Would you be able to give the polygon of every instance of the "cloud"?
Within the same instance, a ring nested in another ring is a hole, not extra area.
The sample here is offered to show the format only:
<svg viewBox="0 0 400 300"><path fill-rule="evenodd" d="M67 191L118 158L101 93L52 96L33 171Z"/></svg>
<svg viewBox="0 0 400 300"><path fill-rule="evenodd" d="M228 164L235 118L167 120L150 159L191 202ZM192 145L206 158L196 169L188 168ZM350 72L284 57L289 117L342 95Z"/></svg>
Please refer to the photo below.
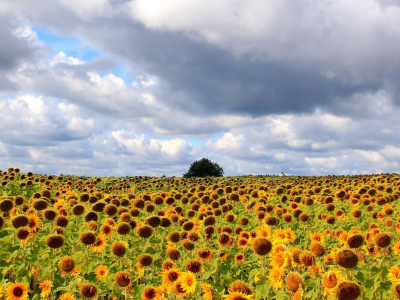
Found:
<svg viewBox="0 0 400 300"><path fill-rule="evenodd" d="M392 0L343 1L225 1L180 1L139 0L63 1L0 1L0 40L0 70L0 154L4 159L1 166L16 164L39 171L82 174L158 174L181 175L194 159L208 157L220 163L228 174L264 173L311 174L394 172L400 163L399 150L400 38L399 4ZM75 37L98 51L98 57L89 62L64 50L52 56L50 47L38 38L33 28L44 28L64 37ZM202 139L198 145L191 145L186 138ZM122 75L115 70L121 66L127 71Z"/></svg>

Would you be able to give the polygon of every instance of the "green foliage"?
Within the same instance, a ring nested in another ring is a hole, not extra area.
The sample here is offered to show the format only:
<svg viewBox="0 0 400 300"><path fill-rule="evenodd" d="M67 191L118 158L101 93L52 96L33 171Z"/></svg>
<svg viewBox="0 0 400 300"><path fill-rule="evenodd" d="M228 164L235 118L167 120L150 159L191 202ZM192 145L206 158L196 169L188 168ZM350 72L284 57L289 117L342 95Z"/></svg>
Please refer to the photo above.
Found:
<svg viewBox="0 0 400 300"><path fill-rule="evenodd" d="M212 162L212 161L206 158L203 158L199 160L192 163L189 169L186 173L183 174L183 177L187 178L196 177L208 177L206 176L222 177L224 173L223 169L216 162Z"/></svg>

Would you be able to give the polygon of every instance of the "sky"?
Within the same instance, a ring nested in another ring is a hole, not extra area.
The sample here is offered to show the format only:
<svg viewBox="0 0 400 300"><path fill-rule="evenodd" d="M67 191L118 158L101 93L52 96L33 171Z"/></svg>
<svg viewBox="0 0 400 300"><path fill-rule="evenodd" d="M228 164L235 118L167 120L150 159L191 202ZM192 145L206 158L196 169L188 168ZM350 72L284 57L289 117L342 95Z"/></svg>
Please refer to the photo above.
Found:
<svg viewBox="0 0 400 300"><path fill-rule="evenodd" d="M399 173L400 153L400 2L395 0L218 0L84 0L0 0L0 170L18 166L24 172L97 176L182 176L193 161L206 157L220 164L226 175L267 174L313 175Z"/></svg>

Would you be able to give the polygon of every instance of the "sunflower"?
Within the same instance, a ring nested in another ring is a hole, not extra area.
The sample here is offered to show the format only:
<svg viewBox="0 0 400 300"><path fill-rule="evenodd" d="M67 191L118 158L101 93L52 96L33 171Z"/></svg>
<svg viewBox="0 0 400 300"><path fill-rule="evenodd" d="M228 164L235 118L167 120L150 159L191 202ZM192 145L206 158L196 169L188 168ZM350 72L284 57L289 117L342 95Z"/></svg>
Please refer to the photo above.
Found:
<svg viewBox="0 0 400 300"><path fill-rule="evenodd" d="M270 263L273 268L277 270L282 271L285 269L289 262L288 255L284 253L275 253L271 256L270 261Z"/></svg>
<svg viewBox="0 0 400 300"><path fill-rule="evenodd" d="M325 238L323 234L318 232L313 233L310 237L311 241L313 242L317 242L321 244L324 244L325 242Z"/></svg>
<svg viewBox="0 0 400 300"><path fill-rule="evenodd" d="M176 281L178 282L175 282L173 289L174 294L179 298L182 299L188 296L187 292L184 290L180 281ZM144 299L147 300L149 299Z"/></svg>
<svg viewBox="0 0 400 300"><path fill-rule="evenodd" d="M392 266L389 270L389 272L388 277L390 281L394 284L399 284L400 282L400 268L397 266Z"/></svg>
<svg viewBox="0 0 400 300"><path fill-rule="evenodd" d="M291 228L285 228L284 231L286 235L286 242L284 243L288 244L293 242L296 238L296 236L294 232Z"/></svg>
<svg viewBox="0 0 400 300"><path fill-rule="evenodd" d="M64 277L71 274L74 270L75 266L75 262L71 257L67 256L63 257L62 257L58 265L60 270L62 271L61 276L62 277Z"/></svg>
<svg viewBox="0 0 400 300"><path fill-rule="evenodd" d="M204 300L213 300L213 290L211 286L207 283L200 283L200 284L202 291L202 295Z"/></svg>
<svg viewBox="0 0 400 300"><path fill-rule="evenodd" d="M293 300L301 300L303 296L303 294L304 292L302 287L300 285L300 287L295 293L293 296Z"/></svg>
<svg viewBox="0 0 400 300"><path fill-rule="evenodd" d="M278 253L282 253L286 251L286 245L284 244L277 244L275 245L274 245L272 250L272 254Z"/></svg>
<svg viewBox="0 0 400 300"><path fill-rule="evenodd" d="M30 233L28 229L24 228L20 228L17 233L17 236L20 240L22 245L23 244L27 244L28 240L29 242L30 237Z"/></svg>
<svg viewBox="0 0 400 300"><path fill-rule="evenodd" d="M162 265L162 269L163 271L168 270L174 268L175 264L174 262L167 260L163 262Z"/></svg>
<svg viewBox="0 0 400 300"><path fill-rule="evenodd" d="M39 218L35 215L30 215L28 218L28 223L27 227L30 232L37 232L42 222L41 222L40 218Z"/></svg>
<svg viewBox="0 0 400 300"><path fill-rule="evenodd" d="M104 235L103 234L99 234L96 238L96 239L95 243L91 245L91 249L93 253L101 253L106 249L107 245L107 241Z"/></svg>
<svg viewBox="0 0 400 300"><path fill-rule="evenodd" d="M316 278L317 274L320 276L322 276L323 275L322 270L322 266L320 265L316 265L314 269L314 267L308 267L308 272L310 273L310 277L312 278Z"/></svg>
<svg viewBox="0 0 400 300"><path fill-rule="evenodd" d="M46 280L46 281L39 283L39 288L43 289L40 295L41 298L46 298L50 295L51 291L51 289L53 286L52 282L50 280Z"/></svg>
<svg viewBox="0 0 400 300"><path fill-rule="evenodd" d="M393 245L393 250L395 254L399 254L400 252L400 241L396 243Z"/></svg>
<svg viewBox="0 0 400 300"><path fill-rule="evenodd" d="M265 227L257 227L256 232L257 236L267 238L271 237L271 231L269 226L267 225L263 226Z"/></svg>
<svg viewBox="0 0 400 300"><path fill-rule="evenodd" d="M222 260L227 260L229 256L229 254L225 252L221 252L219 255L219 259Z"/></svg>
<svg viewBox="0 0 400 300"><path fill-rule="evenodd" d="M107 224L113 228L116 227L117 223L112 219L111 218L107 218L104 222L103 225L106 224Z"/></svg>
<svg viewBox="0 0 400 300"><path fill-rule="evenodd" d="M239 234L239 237L237 238L241 239L245 239L249 240L251 237L249 232L245 231L241 231Z"/></svg>
<svg viewBox="0 0 400 300"><path fill-rule="evenodd" d="M283 285L284 283L282 278L282 274L279 270L273 269L271 269L268 276L268 279L270 283L274 290L275 291L277 291L279 289L283 289Z"/></svg>
<svg viewBox="0 0 400 300"><path fill-rule="evenodd" d="M239 254L235 255L234 261L237 263L239 263L239 264L244 262L245 261L245 257L244 254Z"/></svg>
<svg viewBox="0 0 400 300"><path fill-rule="evenodd" d="M340 243L343 245L347 244L347 239L349 238L350 234L348 232L344 231L339 237L339 239L338 237Z"/></svg>
<svg viewBox="0 0 400 300"><path fill-rule="evenodd" d="M286 231L282 229L276 229L272 236L272 240L273 244L277 244L286 243L284 244L288 243L288 236L286 235Z"/></svg>
<svg viewBox="0 0 400 300"><path fill-rule="evenodd" d="M24 283L16 282L14 283L9 283L9 285L7 289L7 299L10 300L24 300L28 298L28 292L29 292L28 288Z"/></svg>
<svg viewBox="0 0 400 300"><path fill-rule="evenodd" d="M76 300L76 297L74 296L75 295L69 292L68 292L64 294L59 297L59 300Z"/></svg>
<svg viewBox="0 0 400 300"><path fill-rule="evenodd" d="M240 249L246 249L249 244L249 240L242 238L243 239L239 239L237 243L237 247Z"/></svg>
<svg viewBox="0 0 400 300"><path fill-rule="evenodd" d="M251 300L254 298L252 297L254 296L250 295L243 294L239 292L232 292L227 295L224 295L224 300Z"/></svg>
<svg viewBox="0 0 400 300"><path fill-rule="evenodd" d="M181 275L179 279L179 281L183 290L187 293L187 295L193 294L196 290L197 286L197 281L194 273L193 273L189 271L187 272L181 273Z"/></svg>
<svg viewBox="0 0 400 300"><path fill-rule="evenodd" d="M289 252L290 256L290 261L292 265L292 267L298 267L296 268L302 267L302 264L300 260L300 254L303 252L300 249L296 248L290 248L288 252Z"/></svg>
<svg viewBox="0 0 400 300"><path fill-rule="evenodd" d="M110 237L113 235L113 227L107 223L104 223L100 228L100 232L105 235L105 236Z"/></svg>
<svg viewBox="0 0 400 300"><path fill-rule="evenodd" d="M213 255L213 251L207 248L202 248L204 249L199 249L197 253L197 258L201 261L207 262L210 261Z"/></svg>
<svg viewBox="0 0 400 300"><path fill-rule="evenodd" d="M95 273L96 273L96 277L100 280L106 279L108 277L109 271L107 267L102 265L101 265L97 267Z"/></svg>
<svg viewBox="0 0 400 300"><path fill-rule="evenodd" d="M341 278L339 274L339 272L333 271L329 271L322 276L322 285L324 288L324 297L329 296L333 294L333 290L341 280Z"/></svg>
<svg viewBox="0 0 400 300"><path fill-rule="evenodd" d="M168 286L173 286L180 276L180 271L174 268L170 268L170 269L163 271L161 274L163 278L162 284Z"/></svg>

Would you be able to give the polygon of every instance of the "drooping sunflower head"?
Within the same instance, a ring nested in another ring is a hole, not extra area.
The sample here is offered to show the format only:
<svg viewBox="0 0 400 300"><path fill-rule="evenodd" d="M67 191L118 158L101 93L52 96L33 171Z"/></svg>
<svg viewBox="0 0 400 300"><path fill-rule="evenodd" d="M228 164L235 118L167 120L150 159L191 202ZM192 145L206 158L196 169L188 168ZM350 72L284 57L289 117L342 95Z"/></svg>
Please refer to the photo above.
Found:
<svg viewBox="0 0 400 300"><path fill-rule="evenodd" d="M156 298L157 296L157 292L155 288L150 286L144 289L142 296L142 300L152 300Z"/></svg>
<svg viewBox="0 0 400 300"><path fill-rule="evenodd" d="M358 262L358 257L354 252L350 250L345 249L340 251L335 255L335 263L336 263L342 267L345 268L352 268L356 266Z"/></svg>
<svg viewBox="0 0 400 300"><path fill-rule="evenodd" d="M400 299L400 283L395 283L397 284L393 284L392 289L393 293L396 298L396 299Z"/></svg>
<svg viewBox="0 0 400 300"><path fill-rule="evenodd" d="M292 272L288 274L286 281L287 286L290 291L295 292L300 288L302 287L303 281L301 275L296 272Z"/></svg>
<svg viewBox="0 0 400 300"><path fill-rule="evenodd" d="M126 287L130 285L131 283L131 278L128 273L122 272L118 272L116 275L114 280L117 285L121 287Z"/></svg>
<svg viewBox="0 0 400 300"><path fill-rule="evenodd" d="M23 244L25 244L28 240L30 236L30 231L25 228L20 228L17 233L17 237L20 239Z"/></svg>
<svg viewBox="0 0 400 300"><path fill-rule="evenodd" d="M169 268L171 269L165 270L162 273L163 280L163 284L169 286L173 286L178 279L179 279L180 273L177 269L173 268Z"/></svg>
<svg viewBox="0 0 400 300"><path fill-rule="evenodd" d="M253 242L252 247L254 252L259 255L265 255L269 253L272 249L272 244L268 239L264 238L256 238Z"/></svg>
<svg viewBox="0 0 400 300"><path fill-rule="evenodd" d="M125 242L114 242L111 247L111 250L113 254L119 257L123 257L126 252L127 248L127 243Z"/></svg>
<svg viewBox="0 0 400 300"><path fill-rule="evenodd" d="M182 299L188 296L187 292L184 290L180 281L176 281L173 287L173 291L176 296L181 299Z"/></svg>
<svg viewBox="0 0 400 300"><path fill-rule="evenodd" d="M228 292L236 292L241 293L246 295L250 295L253 294L253 290L247 284L242 281L234 281L230 286L228 290L230 291Z"/></svg>
<svg viewBox="0 0 400 300"><path fill-rule="evenodd" d="M147 254L143 254L139 256L139 263L143 266L148 266L152 264L153 260L152 256L151 256Z"/></svg>
<svg viewBox="0 0 400 300"><path fill-rule="evenodd" d="M144 226L140 226L137 230L138 235L143 238L148 238L153 234L153 230L152 227L151 227L147 225L142 225Z"/></svg>
<svg viewBox="0 0 400 300"><path fill-rule="evenodd" d="M80 293L83 298L94 298L97 294L97 290L95 286L93 285L87 284L83 284L80 289Z"/></svg>
<svg viewBox="0 0 400 300"><path fill-rule="evenodd" d="M313 266L315 263L315 259L313 255L310 251L304 250L299 256L300 262L306 266Z"/></svg>
<svg viewBox="0 0 400 300"><path fill-rule="evenodd" d="M186 270L187 270L193 273L199 273L201 270L202 265L201 264L199 261L195 260L191 260L186 263Z"/></svg>
<svg viewBox="0 0 400 300"><path fill-rule="evenodd" d="M207 248L202 248L204 249L199 249L197 253L197 258L202 261L208 261L212 258L213 254L213 251Z"/></svg>
<svg viewBox="0 0 400 300"><path fill-rule="evenodd" d="M340 283L339 283L336 290L336 297L340 300L354 300L358 298L360 296L361 292L360 287L356 283L348 281L344 281Z"/></svg>
<svg viewBox="0 0 400 300"><path fill-rule="evenodd" d="M323 286L329 289L336 287L336 286L339 281L339 277L338 273L331 271L328 272L323 275L323 277L322 282Z"/></svg>
<svg viewBox="0 0 400 300"><path fill-rule="evenodd" d="M80 235L80 241L85 245L90 245L94 244L96 240L96 236L93 232L89 231L87 232L85 232Z"/></svg>
<svg viewBox="0 0 400 300"><path fill-rule="evenodd" d="M55 249L62 247L64 243L64 240L62 236L57 234L53 234L48 237L46 242L49 247Z"/></svg>
<svg viewBox="0 0 400 300"><path fill-rule="evenodd" d="M64 272L70 272L74 269L75 265L75 262L71 257L67 256L60 259L58 266L59 265L60 270L62 270Z"/></svg>

